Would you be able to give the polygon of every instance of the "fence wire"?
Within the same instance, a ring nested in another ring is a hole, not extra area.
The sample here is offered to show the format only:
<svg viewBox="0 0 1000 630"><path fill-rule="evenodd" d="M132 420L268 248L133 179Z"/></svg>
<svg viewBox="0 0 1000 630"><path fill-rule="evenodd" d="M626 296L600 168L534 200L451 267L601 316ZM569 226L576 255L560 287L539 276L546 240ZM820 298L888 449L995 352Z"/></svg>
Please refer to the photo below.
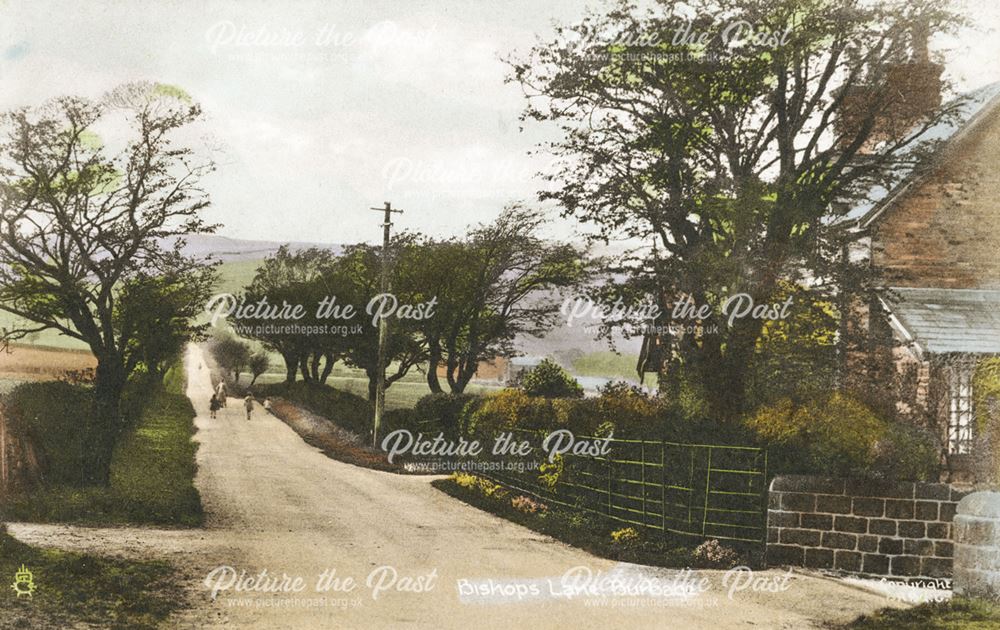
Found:
<svg viewBox="0 0 1000 630"><path fill-rule="evenodd" d="M670 534L700 538L762 543L766 541L767 477L767 452L757 447L679 443L662 440L610 439L606 456L564 454L543 471L490 471L481 475L518 491L566 508L598 514L620 522ZM538 450L543 434L534 431L512 430L518 440L527 440ZM583 437L576 439L595 440L604 438Z"/></svg>

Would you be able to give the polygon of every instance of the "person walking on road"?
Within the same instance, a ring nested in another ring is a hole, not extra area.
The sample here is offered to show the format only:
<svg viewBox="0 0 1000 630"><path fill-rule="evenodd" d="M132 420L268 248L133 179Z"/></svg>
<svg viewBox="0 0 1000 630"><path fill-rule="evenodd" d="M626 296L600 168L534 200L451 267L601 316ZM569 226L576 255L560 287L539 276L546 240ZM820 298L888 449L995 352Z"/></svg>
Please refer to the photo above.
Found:
<svg viewBox="0 0 1000 630"><path fill-rule="evenodd" d="M217 410L222 406L217 395L213 394L210 400L210 418L215 419L217 416Z"/></svg>
<svg viewBox="0 0 1000 630"><path fill-rule="evenodd" d="M227 395L227 389L224 380L221 380L216 387L215 391L216 395L219 400L221 407L226 407Z"/></svg>
<svg viewBox="0 0 1000 630"><path fill-rule="evenodd" d="M246 412L246 420L250 421L254 402L252 395L248 394L244 400L244 404Z"/></svg>

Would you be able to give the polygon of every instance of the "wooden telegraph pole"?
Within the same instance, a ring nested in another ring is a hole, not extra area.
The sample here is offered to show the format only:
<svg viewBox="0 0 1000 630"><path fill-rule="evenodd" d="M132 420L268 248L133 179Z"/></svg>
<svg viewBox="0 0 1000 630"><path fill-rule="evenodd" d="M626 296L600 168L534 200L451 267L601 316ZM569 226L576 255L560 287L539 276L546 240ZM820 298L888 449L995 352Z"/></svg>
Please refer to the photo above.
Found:
<svg viewBox="0 0 1000 630"><path fill-rule="evenodd" d="M381 317L379 323L376 392L373 428L373 447L378 448L378 433L385 405L385 377L388 334L388 327L387 318ZM383 229L383 243L380 284L380 292L384 294L390 292L389 273L389 256L391 217L391 213L402 213L402 210L392 208L390 202L384 202L384 208L370 208L370 210L384 212Z"/></svg>

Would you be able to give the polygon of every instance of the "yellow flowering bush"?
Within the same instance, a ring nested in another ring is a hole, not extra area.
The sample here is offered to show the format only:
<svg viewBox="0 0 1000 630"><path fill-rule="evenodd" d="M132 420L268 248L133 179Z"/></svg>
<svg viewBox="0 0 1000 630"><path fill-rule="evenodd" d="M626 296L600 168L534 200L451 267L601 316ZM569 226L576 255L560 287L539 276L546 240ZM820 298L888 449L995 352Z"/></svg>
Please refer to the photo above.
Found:
<svg viewBox="0 0 1000 630"><path fill-rule="evenodd" d="M626 527L611 532L610 534L612 543L616 545L627 545L632 544L638 541L640 537L639 532L633 527Z"/></svg>

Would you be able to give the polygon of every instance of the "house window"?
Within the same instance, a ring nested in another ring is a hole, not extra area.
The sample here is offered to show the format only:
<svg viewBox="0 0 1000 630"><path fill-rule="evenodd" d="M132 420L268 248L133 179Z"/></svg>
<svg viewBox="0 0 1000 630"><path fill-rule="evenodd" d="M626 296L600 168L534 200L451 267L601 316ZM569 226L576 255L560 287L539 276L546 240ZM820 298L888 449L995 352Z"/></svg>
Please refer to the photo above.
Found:
<svg viewBox="0 0 1000 630"><path fill-rule="evenodd" d="M970 454L972 450L974 411L972 386L974 363L969 361L961 361L953 365L950 371L950 388L948 438L948 450L950 454Z"/></svg>

